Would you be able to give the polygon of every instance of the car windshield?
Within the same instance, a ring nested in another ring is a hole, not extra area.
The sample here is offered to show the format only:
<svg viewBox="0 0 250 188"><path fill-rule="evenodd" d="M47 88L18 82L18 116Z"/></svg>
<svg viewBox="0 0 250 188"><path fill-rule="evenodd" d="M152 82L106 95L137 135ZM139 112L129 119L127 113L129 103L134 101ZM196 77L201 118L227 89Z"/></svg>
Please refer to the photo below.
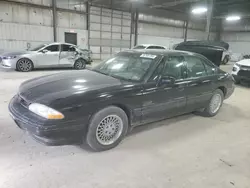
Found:
<svg viewBox="0 0 250 188"><path fill-rule="evenodd" d="M132 49L145 49L147 47L140 45L138 46L136 46Z"/></svg>
<svg viewBox="0 0 250 188"><path fill-rule="evenodd" d="M30 48L29 51L37 51L46 46L46 44L42 44L33 48Z"/></svg>
<svg viewBox="0 0 250 188"><path fill-rule="evenodd" d="M128 53L126 54L118 55L109 59L108 60L101 63L92 69L94 71L114 77L121 79L132 81L140 81L144 76L157 58L157 55L145 54L134 54Z"/></svg>

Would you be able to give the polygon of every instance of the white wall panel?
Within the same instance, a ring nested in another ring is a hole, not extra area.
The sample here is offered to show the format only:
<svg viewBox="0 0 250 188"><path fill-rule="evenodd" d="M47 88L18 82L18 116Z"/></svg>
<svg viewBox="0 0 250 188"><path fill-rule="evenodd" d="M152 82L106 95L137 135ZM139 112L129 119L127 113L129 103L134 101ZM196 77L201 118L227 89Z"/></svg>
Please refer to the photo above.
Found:
<svg viewBox="0 0 250 188"><path fill-rule="evenodd" d="M111 25L102 24L101 26L101 30L104 31L112 32L111 31Z"/></svg>
<svg viewBox="0 0 250 188"><path fill-rule="evenodd" d="M13 17L12 22L18 23L22 23L25 24L29 23L29 14L28 7L16 5L13 5L12 8L13 12L12 10L12 15Z"/></svg>
<svg viewBox="0 0 250 188"><path fill-rule="evenodd" d="M50 3L53 1L49 0L14 0L20 2L29 3L43 5L49 6L53 3Z"/></svg>
<svg viewBox="0 0 250 188"><path fill-rule="evenodd" d="M53 41L53 28L51 27L46 26L30 25L26 24L8 23L0 23L0 49L9 50L23 50L27 48L28 43L32 46L43 43L48 43Z"/></svg>
<svg viewBox="0 0 250 188"><path fill-rule="evenodd" d="M193 30L189 29L187 34L188 38L199 40L203 40L206 39L206 32L204 31L197 30Z"/></svg>
<svg viewBox="0 0 250 188"><path fill-rule="evenodd" d="M128 48L130 45L130 26L131 22L130 17L131 13L126 13L119 11L104 8L90 7L90 35L89 37L90 49L93 49L93 58L100 58L105 59L111 55L118 52L123 48ZM99 50L100 47L100 52Z"/></svg>
<svg viewBox="0 0 250 188"><path fill-rule="evenodd" d="M221 38L222 36L222 40L229 43L230 47L230 49L233 53L250 54L250 49L249 51L250 45L250 34L247 32L223 32Z"/></svg>
<svg viewBox="0 0 250 188"><path fill-rule="evenodd" d="M146 35L158 36L167 37L174 37L179 38L183 37L183 29L181 28L179 28L167 26L155 24L141 23L140 22L138 28L139 34Z"/></svg>
<svg viewBox="0 0 250 188"><path fill-rule="evenodd" d="M120 33L121 31L121 26L116 26L115 24L112 28L112 32L116 32Z"/></svg>
<svg viewBox="0 0 250 188"><path fill-rule="evenodd" d="M177 44L184 41L184 39L182 38L178 38L162 37L157 36L143 35L139 35L138 38L138 44L155 44L162 45L169 49L172 49L172 46L175 44Z"/></svg>
<svg viewBox="0 0 250 188"><path fill-rule="evenodd" d="M86 6L84 2L80 0L65 0L67 1L63 0L57 0L56 5L59 8L65 9L74 10L85 12L86 12Z"/></svg>
<svg viewBox="0 0 250 188"><path fill-rule="evenodd" d="M11 4L6 3L4 2L0 2L0 18L1 22L11 22L13 20L12 9Z"/></svg>
<svg viewBox="0 0 250 188"><path fill-rule="evenodd" d="M90 23L90 28L91 30L95 30L99 31L101 28L101 24L97 23L92 23L91 25Z"/></svg>
<svg viewBox="0 0 250 188"><path fill-rule="evenodd" d="M87 48L88 46L87 41L88 43L88 34L87 30L78 29L66 28L58 27L57 30L58 42L65 42L65 32L72 32L77 33L77 45L83 48Z"/></svg>
<svg viewBox="0 0 250 188"><path fill-rule="evenodd" d="M93 53L98 54L102 51L100 51L100 47L91 46L90 49L92 52Z"/></svg>
<svg viewBox="0 0 250 188"><path fill-rule="evenodd" d="M101 38L111 39L111 33L109 32L101 32Z"/></svg>
<svg viewBox="0 0 250 188"><path fill-rule="evenodd" d="M57 12L58 23L58 27L74 28L77 29L86 29L86 15L79 14L75 13L61 12Z"/></svg>

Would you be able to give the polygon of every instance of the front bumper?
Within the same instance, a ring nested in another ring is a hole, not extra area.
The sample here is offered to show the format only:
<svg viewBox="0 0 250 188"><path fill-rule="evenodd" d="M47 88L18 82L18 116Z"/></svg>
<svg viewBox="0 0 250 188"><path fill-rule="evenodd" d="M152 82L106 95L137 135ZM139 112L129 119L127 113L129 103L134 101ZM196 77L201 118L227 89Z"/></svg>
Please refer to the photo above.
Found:
<svg viewBox="0 0 250 188"><path fill-rule="evenodd" d="M243 66L245 67L241 68L243 67L239 67L235 65L233 68L232 74L234 78L236 81L243 80L250 81L250 67Z"/></svg>
<svg viewBox="0 0 250 188"><path fill-rule="evenodd" d="M18 95L12 98L9 104L9 111L11 116L15 122L18 126L20 128L26 131L32 135L36 140L44 144L49 145L59 145L70 144L75 143L80 141L85 131L84 130L86 126L82 125L83 120L70 121L60 120L48 120L37 115L28 110L25 106L20 103Z"/></svg>
<svg viewBox="0 0 250 188"><path fill-rule="evenodd" d="M16 69L16 59L1 59L0 62L0 64L2 68L11 69Z"/></svg>

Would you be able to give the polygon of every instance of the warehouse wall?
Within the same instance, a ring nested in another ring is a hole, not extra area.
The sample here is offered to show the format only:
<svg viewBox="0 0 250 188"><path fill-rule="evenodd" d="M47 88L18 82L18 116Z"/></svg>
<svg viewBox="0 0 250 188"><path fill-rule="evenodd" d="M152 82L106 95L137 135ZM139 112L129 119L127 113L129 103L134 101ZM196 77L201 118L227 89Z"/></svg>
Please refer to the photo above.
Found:
<svg viewBox="0 0 250 188"><path fill-rule="evenodd" d="M26 49L29 45L33 46L39 44L53 41L52 16L52 11L49 9L43 9L25 6L12 3L0 2L0 50L9 50ZM44 2L40 0L41 4L45 3L45 0ZM39 3L39 1L32 1L36 3ZM46 4L47 5L49 1L46 1Z"/></svg>
<svg viewBox="0 0 250 188"><path fill-rule="evenodd" d="M246 54L244 53L250 54L250 49L249 51L250 45L250 31L248 32L244 32L228 31L224 31L222 34L222 40L228 42L230 45L230 49L235 53L239 53Z"/></svg>
<svg viewBox="0 0 250 188"><path fill-rule="evenodd" d="M110 57L111 55L126 49L130 49L131 23L131 13L123 11L113 10L110 9L91 6L90 11L90 35L89 39L90 49L92 50L94 59L105 59Z"/></svg>
<svg viewBox="0 0 250 188"><path fill-rule="evenodd" d="M13 50L23 50L30 46L32 47L42 43L48 43L53 42L54 38L53 33L53 18L51 4L51 0L19 0L19 2L26 3L35 4L28 6L24 4L18 3L12 3L8 2L0 1L0 51ZM86 8L82 1L73 1L78 5L71 4L70 1L57 1L57 7L62 9L64 11L57 11L57 42L65 42L64 33L67 32L72 32L77 33L77 42L80 47L86 48L88 39L88 33L86 29ZM34 5L43 5L42 9ZM75 13L72 11L78 11Z"/></svg>
<svg viewBox="0 0 250 188"><path fill-rule="evenodd" d="M86 20L86 7L84 3L83 5L83 1L63 1L57 0L57 7L65 10L69 10L71 12L63 11L57 11L57 41L60 42L65 42L65 32L68 32L77 33L77 45L81 46L83 48L88 48L88 34ZM72 12L74 11L78 11L76 13Z"/></svg>
<svg viewBox="0 0 250 188"><path fill-rule="evenodd" d="M235 56L239 55L238 56L246 54L250 54L249 47L250 49L250 19L242 19L241 21L229 23L230 22L223 22L222 25L223 30L221 34L221 39L229 43L230 45L230 49L235 55Z"/></svg>
<svg viewBox="0 0 250 188"><path fill-rule="evenodd" d="M176 20L160 17L153 16L149 15L141 14L139 15L138 34L138 44L142 44L146 43L153 44L157 44L165 46L170 49L171 49L174 44L177 44L184 41L184 21ZM190 22L188 27L187 39L190 40L201 40L205 39L205 25L202 23L194 23ZM212 33L210 38L214 38L214 34Z"/></svg>

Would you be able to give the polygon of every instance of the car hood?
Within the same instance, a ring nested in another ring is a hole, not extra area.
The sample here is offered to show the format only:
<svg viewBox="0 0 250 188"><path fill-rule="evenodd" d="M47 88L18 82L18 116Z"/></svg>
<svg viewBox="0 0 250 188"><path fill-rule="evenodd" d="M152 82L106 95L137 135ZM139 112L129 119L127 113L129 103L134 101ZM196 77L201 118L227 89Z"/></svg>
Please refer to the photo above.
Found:
<svg viewBox="0 0 250 188"><path fill-rule="evenodd" d="M238 62L237 63L237 64L245 66L250 66L250 59L244 59Z"/></svg>
<svg viewBox="0 0 250 188"><path fill-rule="evenodd" d="M33 53L30 51L16 51L14 52L6 52L0 55L3 57L13 56L17 56L27 54Z"/></svg>
<svg viewBox="0 0 250 188"><path fill-rule="evenodd" d="M25 82L20 86L19 91L19 95L25 99L30 102L39 102L45 104L49 103L54 100L64 98L71 95L80 93L84 93L88 91L101 89L113 86L121 85L121 81L118 79L102 74L89 70L84 70L80 71L73 71L45 76L36 78Z"/></svg>

